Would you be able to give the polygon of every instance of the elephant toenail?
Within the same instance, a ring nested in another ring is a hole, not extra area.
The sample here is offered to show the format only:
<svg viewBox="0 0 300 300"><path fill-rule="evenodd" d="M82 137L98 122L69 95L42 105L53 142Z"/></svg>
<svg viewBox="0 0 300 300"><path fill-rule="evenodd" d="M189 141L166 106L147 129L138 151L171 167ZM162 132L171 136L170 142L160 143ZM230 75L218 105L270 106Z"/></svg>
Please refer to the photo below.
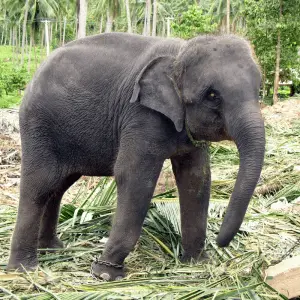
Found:
<svg viewBox="0 0 300 300"><path fill-rule="evenodd" d="M111 277L110 276L108 273L103 273L100 275L100 279L101 278L106 281L109 281Z"/></svg>
<svg viewBox="0 0 300 300"><path fill-rule="evenodd" d="M123 279L125 277L121 276L118 276L114 279L117 281L119 281Z"/></svg>

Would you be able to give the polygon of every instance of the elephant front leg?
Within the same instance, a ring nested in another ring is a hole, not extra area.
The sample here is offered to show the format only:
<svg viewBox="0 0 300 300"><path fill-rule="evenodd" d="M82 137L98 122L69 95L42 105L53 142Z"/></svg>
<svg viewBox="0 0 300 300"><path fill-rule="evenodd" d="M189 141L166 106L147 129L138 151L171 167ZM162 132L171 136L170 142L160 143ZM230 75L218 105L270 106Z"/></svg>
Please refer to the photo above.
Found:
<svg viewBox="0 0 300 300"><path fill-rule="evenodd" d="M210 194L211 179L210 170L209 152L208 145L191 153L189 153L171 158L172 165L176 180L179 192L181 217L182 243L184 252L181 260L185 262L192 260L190 259L199 260L206 258L206 255L203 250L205 245L208 209Z"/></svg>
<svg viewBox="0 0 300 300"><path fill-rule="evenodd" d="M141 233L142 225L149 207L149 204L152 197L157 180L163 164L163 160L146 154L142 155L139 153L134 154L129 151L120 151L115 167L115 176L118 192L118 197L117 208L111 232L104 251L100 258L92 264L92 274L105 280L117 280L124 277L123 263L128 254L134 247Z"/></svg>

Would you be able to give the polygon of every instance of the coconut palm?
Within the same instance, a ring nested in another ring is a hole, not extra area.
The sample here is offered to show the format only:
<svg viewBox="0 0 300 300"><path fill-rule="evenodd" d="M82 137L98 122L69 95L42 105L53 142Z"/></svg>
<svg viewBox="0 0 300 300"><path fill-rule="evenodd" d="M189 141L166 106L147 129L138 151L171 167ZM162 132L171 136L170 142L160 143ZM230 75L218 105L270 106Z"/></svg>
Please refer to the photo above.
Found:
<svg viewBox="0 0 300 300"><path fill-rule="evenodd" d="M127 19L127 29L128 33L132 33L131 17L130 12L130 5L129 0L125 0L126 15Z"/></svg>
<svg viewBox="0 0 300 300"><path fill-rule="evenodd" d="M106 27L105 32L110 32L114 30L115 26L115 20L118 15L120 15L121 11L123 8L123 4L124 4L123 0L100 0L102 1L97 1L96 7L95 8L99 16L103 15L104 12L106 12Z"/></svg>
<svg viewBox="0 0 300 300"><path fill-rule="evenodd" d="M77 38L82 38L86 36L86 28L87 10L87 1L85 0L79 0L77 1L78 9L78 27Z"/></svg>

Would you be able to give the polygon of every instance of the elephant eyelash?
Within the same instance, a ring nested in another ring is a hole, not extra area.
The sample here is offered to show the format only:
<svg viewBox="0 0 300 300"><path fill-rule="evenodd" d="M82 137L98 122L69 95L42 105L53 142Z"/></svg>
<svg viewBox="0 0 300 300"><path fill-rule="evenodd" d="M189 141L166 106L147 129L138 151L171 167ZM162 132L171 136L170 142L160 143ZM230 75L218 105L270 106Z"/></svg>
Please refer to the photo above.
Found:
<svg viewBox="0 0 300 300"><path fill-rule="evenodd" d="M207 93L210 89L210 87L207 87L202 90L201 91L198 96L198 99L203 99L207 94Z"/></svg>

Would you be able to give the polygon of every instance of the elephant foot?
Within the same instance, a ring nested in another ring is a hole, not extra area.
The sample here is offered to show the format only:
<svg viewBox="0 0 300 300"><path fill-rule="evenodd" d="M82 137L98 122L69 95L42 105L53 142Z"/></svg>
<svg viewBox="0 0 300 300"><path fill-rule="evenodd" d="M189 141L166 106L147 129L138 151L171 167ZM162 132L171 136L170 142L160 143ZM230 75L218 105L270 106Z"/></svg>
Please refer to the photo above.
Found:
<svg viewBox="0 0 300 300"><path fill-rule="evenodd" d="M10 257L9 262L6 268L6 269L8 272L13 271L23 272L28 271L33 271L37 268L38 264L38 261L36 257L32 258L34 257L25 256L24 259L20 260L15 259L11 258Z"/></svg>
<svg viewBox="0 0 300 300"><path fill-rule="evenodd" d="M91 274L96 277L105 281L111 281L120 280L124 278L125 276L124 268L121 266L116 267L112 264L100 261L95 261L92 263L91 270Z"/></svg>
<svg viewBox="0 0 300 300"><path fill-rule="evenodd" d="M63 242L56 236L55 236L51 239L46 239L40 238L38 244L38 249L50 249L48 250L40 250L39 253L44 254L47 252L48 252L52 253L56 251L55 249L62 248L64 248Z"/></svg>
<svg viewBox="0 0 300 300"><path fill-rule="evenodd" d="M198 263L201 262L205 262L209 260L210 258L206 251L202 250L200 254L194 255L196 254L191 254L187 252L184 252L184 253L180 259L181 262L184 263L189 263L194 262Z"/></svg>

